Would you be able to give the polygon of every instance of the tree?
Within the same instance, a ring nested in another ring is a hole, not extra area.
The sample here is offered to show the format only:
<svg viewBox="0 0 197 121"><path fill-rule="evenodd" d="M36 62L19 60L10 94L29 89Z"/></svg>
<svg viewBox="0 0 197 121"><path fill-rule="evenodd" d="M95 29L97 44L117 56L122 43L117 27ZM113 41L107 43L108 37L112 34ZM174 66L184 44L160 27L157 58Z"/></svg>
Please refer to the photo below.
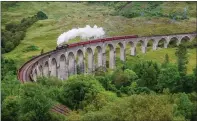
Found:
<svg viewBox="0 0 197 121"><path fill-rule="evenodd" d="M192 93L190 92L195 91L196 85L197 83L195 82L197 82L194 74L189 74L185 76L184 76L182 80L182 91L183 91L187 93Z"/></svg>
<svg viewBox="0 0 197 121"><path fill-rule="evenodd" d="M7 31L11 31L16 29L17 28L17 24L13 23L8 23L10 24L6 24L5 28Z"/></svg>
<svg viewBox="0 0 197 121"><path fill-rule="evenodd" d="M194 111L195 107L189 99L187 95L185 93L181 93L179 98L177 99L175 103L176 103L176 108L174 110L174 115L177 116L181 115L185 117L187 119L191 119L192 114Z"/></svg>
<svg viewBox="0 0 197 121"><path fill-rule="evenodd" d="M197 93L197 85L196 87L197 83L197 68L196 66L193 70L193 74L195 79L195 84L193 85L194 87L194 89Z"/></svg>
<svg viewBox="0 0 197 121"><path fill-rule="evenodd" d="M158 87L160 91L163 91L164 88L169 88L171 92L172 91L176 89L175 88L177 84L178 80L179 82L180 76L178 70L176 66L171 64L167 64L166 67L162 68L158 78Z"/></svg>
<svg viewBox="0 0 197 121"><path fill-rule="evenodd" d="M132 95L128 97L122 98L119 100L113 102L103 107L101 110L93 112L91 111L87 113L82 117L82 121L151 121L155 120L160 121L171 121L173 118L173 110L172 106L173 106L169 101L167 97L168 96L155 95L149 94L151 95L141 94L139 95Z"/></svg>
<svg viewBox="0 0 197 121"><path fill-rule="evenodd" d="M40 54L43 54L44 53L44 49L42 49Z"/></svg>
<svg viewBox="0 0 197 121"><path fill-rule="evenodd" d="M19 119L23 121L44 121L49 120L50 117L49 110L52 106L53 104L50 98L49 98L45 95L44 91L40 85L30 82L32 83L25 83L22 87L22 91L21 89L20 96L21 98L19 103L20 105L20 112L19 110L20 115Z"/></svg>
<svg viewBox="0 0 197 121"><path fill-rule="evenodd" d="M20 108L19 105L19 101L17 97L15 96L10 96L6 97L7 98L3 101L2 105L1 109L2 107L1 120L4 121L18 121L18 112Z"/></svg>
<svg viewBox="0 0 197 121"><path fill-rule="evenodd" d="M16 75L16 69L17 71L15 61L11 59L5 59L2 55L1 60L1 80L3 81L4 78L9 71L12 71L13 75Z"/></svg>
<svg viewBox="0 0 197 121"><path fill-rule="evenodd" d="M137 79L137 77L136 73L131 70L127 69L124 71L122 69L118 69L114 71L112 75L112 84L113 84L115 85L117 89L121 89L119 88L123 86L124 87L125 87L130 85L133 81Z"/></svg>
<svg viewBox="0 0 197 121"><path fill-rule="evenodd" d="M184 77L186 75L187 71L187 67L186 67L188 62L187 49L187 47L182 44L181 43L178 47L178 49L177 49L175 54L177 57L178 70L180 74L181 77Z"/></svg>
<svg viewBox="0 0 197 121"><path fill-rule="evenodd" d="M99 92L104 90L100 83L92 76L88 75L74 75L76 76L71 76L66 82L63 86L61 90L59 98L60 98L60 102L61 102L66 105L72 109L82 109L94 99Z"/></svg>
<svg viewBox="0 0 197 121"><path fill-rule="evenodd" d="M43 12L41 11L40 10L37 14L37 18L40 20L48 19L47 15Z"/></svg>
<svg viewBox="0 0 197 121"><path fill-rule="evenodd" d="M156 89L157 81L160 71L160 65L159 67L158 63L151 61L142 61L142 62L135 64L133 68L134 72L136 73L139 78L137 82L140 87L148 87L150 89L154 90Z"/></svg>
<svg viewBox="0 0 197 121"><path fill-rule="evenodd" d="M169 58L168 54L165 54L165 59L163 63L162 62L162 67L167 66L165 65L169 64Z"/></svg>

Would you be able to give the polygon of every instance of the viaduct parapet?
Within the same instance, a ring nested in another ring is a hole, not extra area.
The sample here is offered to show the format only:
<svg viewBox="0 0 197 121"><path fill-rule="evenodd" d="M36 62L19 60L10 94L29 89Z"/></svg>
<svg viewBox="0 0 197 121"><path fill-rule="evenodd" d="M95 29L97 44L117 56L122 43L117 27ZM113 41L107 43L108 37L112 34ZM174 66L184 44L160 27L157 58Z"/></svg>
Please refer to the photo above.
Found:
<svg viewBox="0 0 197 121"><path fill-rule="evenodd" d="M60 78L58 79L66 80L70 76L78 72L85 73L91 73L98 67L106 67L106 60L109 60L109 68L114 70L116 61L116 48L120 48L119 53L120 51L120 58L122 61L126 61L126 46L130 45L129 46L131 56L136 56L136 48L138 43L142 44L141 45L141 49L142 53L146 53L148 44L148 42L152 41L152 45L151 45L153 50L157 50L160 42L163 41L163 48L167 48L171 41L175 41L176 45L179 45L183 41L192 41L196 37L197 33L182 33L184 34L164 35L150 36L146 36L134 38L130 38L124 39L124 37L118 37L120 38L115 40L110 38L109 41L105 41L91 40L93 42L87 44L79 45L67 48L53 50L49 52L40 55L33 58L24 64L18 71L18 79L23 82L30 81L36 81L37 76L45 76L47 77L52 76ZM110 49L105 49L108 47ZM109 57L106 55L109 54Z"/></svg>

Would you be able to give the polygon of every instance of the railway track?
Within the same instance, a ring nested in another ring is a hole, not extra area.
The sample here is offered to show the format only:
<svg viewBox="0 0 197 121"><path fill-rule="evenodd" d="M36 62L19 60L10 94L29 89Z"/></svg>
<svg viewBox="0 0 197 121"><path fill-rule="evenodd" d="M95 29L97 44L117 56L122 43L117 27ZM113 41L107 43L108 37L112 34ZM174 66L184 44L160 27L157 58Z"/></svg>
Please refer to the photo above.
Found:
<svg viewBox="0 0 197 121"><path fill-rule="evenodd" d="M70 111L71 110L67 107L63 105L59 104L58 104L54 106L50 109L50 111L61 114L66 115L68 115Z"/></svg>

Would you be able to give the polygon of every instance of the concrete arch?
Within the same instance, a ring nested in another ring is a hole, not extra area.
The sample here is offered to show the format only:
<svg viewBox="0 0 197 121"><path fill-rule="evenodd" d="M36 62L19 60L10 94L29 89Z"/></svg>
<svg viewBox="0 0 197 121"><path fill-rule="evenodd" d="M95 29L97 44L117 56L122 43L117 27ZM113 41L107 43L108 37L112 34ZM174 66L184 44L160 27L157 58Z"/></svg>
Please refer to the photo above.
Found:
<svg viewBox="0 0 197 121"><path fill-rule="evenodd" d="M38 75L43 76L43 68L41 64L38 68L39 68L39 72L40 74Z"/></svg>
<svg viewBox="0 0 197 121"><path fill-rule="evenodd" d="M69 52L68 57L68 74L69 76L75 74L76 69L75 68L75 57L73 52Z"/></svg>
<svg viewBox="0 0 197 121"><path fill-rule="evenodd" d="M172 36L169 40L169 44L167 45L176 45L176 46L180 44L179 40L175 35L173 38Z"/></svg>
<svg viewBox="0 0 197 121"><path fill-rule="evenodd" d="M135 54L136 56L136 44L132 41L128 41L128 43L130 47L130 55L134 56Z"/></svg>
<svg viewBox="0 0 197 121"><path fill-rule="evenodd" d="M147 51L147 47L151 47L152 45L152 50L156 50L158 45L158 41L154 38L147 38L147 42L146 49Z"/></svg>
<svg viewBox="0 0 197 121"><path fill-rule="evenodd" d="M181 44L183 42L187 42L191 41L190 37L186 35L187 36L183 36L181 39Z"/></svg>
<svg viewBox="0 0 197 121"><path fill-rule="evenodd" d="M167 48L167 39L166 38L162 38L158 40L158 42L157 47Z"/></svg>
<svg viewBox="0 0 197 121"><path fill-rule="evenodd" d="M44 65L43 74L46 78L47 77L49 76L49 65L47 60Z"/></svg>
<svg viewBox="0 0 197 121"><path fill-rule="evenodd" d="M116 44L116 49L117 51L117 46L121 47L120 48L120 59L121 61L125 61L125 48L122 42L120 42Z"/></svg>
<svg viewBox="0 0 197 121"><path fill-rule="evenodd" d="M53 58L51 62L51 76L57 77L56 76L58 75L57 70L57 62L55 58Z"/></svg>
<svg viewBox="0 0 197 121"><path fill-rule="evenodd" d="M95 64L96 68L101 67L102 66L102 62L103 58L102 50L101 46L96 46L95 51L94 57L95 56L97 56L95 60Z"/></svg>
<svg viewBox="0 0 197 121"><path fill-rule="evenodd" d="M78 74L83 73L84 73L84 55L82 50L80 48L77 52L77 72Z"/></svg>
<svg viewBox="0 0 197 121"><path fill-rule="evenodd" d="M36 81L38 75L37 70L38 69L34 69L33 74L33 80Z"/></svg>
<svg viewBox="0 0 197 121"><path fill-rule="evenodd" d="M60 66L59 75L61 80L62 78L62 80L67 78L68 76L68 71L66 63L66 58L64 54L63 53L60 57Z"/></svg>
<svg viewBox="0 0 197 121"><path fill-rule="evenodd" d="M89 47L86 49L88 56L87 64L88 62L87 69L88 73L90 73L94 71L94 65L93 67L94 63L94 56L92 48Z"/></svg>
<svg viewBox="0 0 197 121"><path fill-rule="evenodd" d="M147 46L144 40L142 39L141 39L137 41L137 45L140 43L142 53L145 53L146 51L146 46Z"/></svg>
<svg viewBox="0 0 197 121"><path fill-rule="evenodd" d="M114 69L115 67L115 47L111 44L107 44L107 45L109 48L109 67L110 69Z"/></svg>

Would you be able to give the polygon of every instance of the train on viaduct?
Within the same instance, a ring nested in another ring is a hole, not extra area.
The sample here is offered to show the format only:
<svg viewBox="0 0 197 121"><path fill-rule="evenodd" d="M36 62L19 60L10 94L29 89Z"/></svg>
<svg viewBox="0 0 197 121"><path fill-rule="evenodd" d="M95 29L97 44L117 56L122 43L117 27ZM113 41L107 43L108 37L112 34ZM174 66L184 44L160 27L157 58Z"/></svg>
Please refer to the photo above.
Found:
<svg viewBox="0 0 197 121"><path fill-rule="evenodd" d="M139 36L135 35L125 36L111 37L99 39L91 40L75 43L69 44L66 46L57 47L56 49L42 54L34 57L28 61L19 69L17 74L18 78L21 82L32 81L36 81L38 76L44 76L48 77L53 76L63 80L66 80L70 76L75 74L79 71L82 73L91 73L98 67L106 67L106 61L109 60L109 68L113 70L116 66L116 48L119 47L120 49L120 58L122 61L126 61L126 46L129 45L130 53L131 57L136 55L136 48L138 43L142 44L141 45L141 49L142 53L146 53L149 40L152 41L152 46L151 44L153 50L157 50L159 42L163 41L163 48L167 48L171 41L175 41L178 46L183 40L192 41L196 37L197 33L193 32L194 33L182 33L170 35L165 35L143 36ZM109 53L109 58L106 57L107 53ZM109 47L109 51L106 50L106 47ZM97 56L95 60L94 58L95 54Z"/></svg>

